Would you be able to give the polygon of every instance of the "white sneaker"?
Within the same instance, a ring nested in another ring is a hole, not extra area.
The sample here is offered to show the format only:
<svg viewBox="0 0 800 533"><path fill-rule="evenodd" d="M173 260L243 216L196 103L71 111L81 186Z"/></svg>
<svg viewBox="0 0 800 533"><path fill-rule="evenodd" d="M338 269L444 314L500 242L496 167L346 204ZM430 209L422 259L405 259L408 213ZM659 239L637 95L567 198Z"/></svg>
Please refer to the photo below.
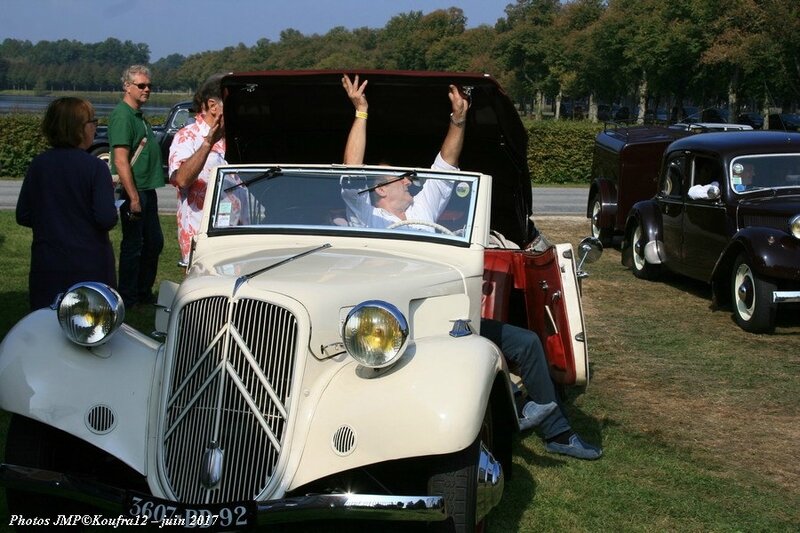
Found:
<svg viewBox="0 0 800 533"><path fill-rule="evenodd" d="M558 407L556 403L552 402L545 404L538 404L532 401L528 401L524 406L522 410L522 416L519 420L520 431L524 431L533 427L537 426Z"/></svg>

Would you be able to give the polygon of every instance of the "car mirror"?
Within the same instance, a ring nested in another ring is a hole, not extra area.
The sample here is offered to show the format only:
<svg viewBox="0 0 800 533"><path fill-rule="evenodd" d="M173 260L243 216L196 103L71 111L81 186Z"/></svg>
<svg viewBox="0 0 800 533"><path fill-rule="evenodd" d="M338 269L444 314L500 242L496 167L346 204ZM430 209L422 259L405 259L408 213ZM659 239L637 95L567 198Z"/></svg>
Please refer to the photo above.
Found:
<svg viewBox="0 0 800 533"><path fill-rule="evenodd" d="M603 248L602 242L597 237L587 237L580 241L578 248L580 259L578 269L580 270L584 263L592 263L597 261L602 256Z"/></svg>

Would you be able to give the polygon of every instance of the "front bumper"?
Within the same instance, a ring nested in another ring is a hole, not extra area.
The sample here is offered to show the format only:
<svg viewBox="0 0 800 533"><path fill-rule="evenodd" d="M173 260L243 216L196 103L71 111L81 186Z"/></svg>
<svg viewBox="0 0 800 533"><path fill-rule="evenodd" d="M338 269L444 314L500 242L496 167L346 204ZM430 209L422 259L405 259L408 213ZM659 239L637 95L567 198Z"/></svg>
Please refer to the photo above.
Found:
<svg viewBox="0 0 800 533"><path fill-rule="evenodd" d="M256 525L319 519L356 519L429 522L445 520L447 516L443 496L396 496L395 495L341 494L317 494L256 502ZM0 467L0 484L8 488L45 494L90 504L115 516L125 512L126 491L117 487L57 472L2 463Z"/></svg>
<svg viewBox="0 0 800 533"><path fill-rule="evenodd" d="M773 303L793 303L800 302L800 291L773 291Z"/></svg>

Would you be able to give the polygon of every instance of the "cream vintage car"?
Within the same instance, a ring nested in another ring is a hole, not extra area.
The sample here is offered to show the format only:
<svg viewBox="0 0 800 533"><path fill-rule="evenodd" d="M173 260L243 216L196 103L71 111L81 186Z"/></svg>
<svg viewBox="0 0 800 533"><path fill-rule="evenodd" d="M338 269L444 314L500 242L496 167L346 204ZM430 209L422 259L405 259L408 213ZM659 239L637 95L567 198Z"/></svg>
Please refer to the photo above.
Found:
<svg viewBox="0 0 800 533"><path fill-rule="evenodd" d="M185 280L160 286L156 333L148 337L123 323L124 308L114 289L88 281L70 288L52 307L35 311L18 323L0 344L0 407L13 414L0 481L6 486L10 513L54 520L90 505L103 516L190 526L200 529L235 530L281 522L325 519L415 521L448 531L479 530L503 493L504 473L511 469L511 442L518 425L514 384L499 349L478 334L482 315L517 323L563 340L566 356L551 364L553 379L564 385L584 385L588 379L588 361L578 285L580 266L569 243L536 253L525 248L533 236L525 131L510 101L491 77L480 75L386 72L361 72L370 82L370 147L386 150L388 159L413 163L402 167L338 165L353 111L340 86L340 72L264 73L230 75L224 80L228 166L219 167L206 193L201 233L196 238ZM418 187L437 183L453 191L439 220L375 230L355 222L343 199L363 195L376 180L408 176ZM462 167L481 171L444 172L429 169L447 124L449 83L459 84L472 100ZM589 242L580 251L596 256L597 248Z"/></svg>

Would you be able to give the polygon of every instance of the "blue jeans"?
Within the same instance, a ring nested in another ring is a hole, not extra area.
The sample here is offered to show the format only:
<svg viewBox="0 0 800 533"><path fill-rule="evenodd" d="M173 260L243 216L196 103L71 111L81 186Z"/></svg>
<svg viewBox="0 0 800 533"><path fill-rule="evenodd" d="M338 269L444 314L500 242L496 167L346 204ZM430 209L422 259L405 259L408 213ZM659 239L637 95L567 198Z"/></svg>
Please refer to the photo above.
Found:
<svg viewBox="0 0 800 533"><path fill-rule="evenodd" d="M120 214L122 237L120 248L118 289L127 308L139 303L152 303L153 299L152 289L155 281L160 253L163 248L163 235L158 214L157 195L155 190L138 191L142 210L140 216L133 219L129 217L129 205L127 195L123 192L120 198L126 200L120 207Z"/></svg>
<svg viewBox="0 0 800 533"><path fill-rule="evenodd" d="M545 404L558 401L554 386L550 376L547 362L541 342L537 334L529 330L494 320L481 319L481 335L488 339L498 346L508 361L512 361L518 366L520 376L530 398L538 404ZM537 429L543 438L548 439L566 431L572 430L559 404L559 409L554 410L541 424Z"/></svg>

